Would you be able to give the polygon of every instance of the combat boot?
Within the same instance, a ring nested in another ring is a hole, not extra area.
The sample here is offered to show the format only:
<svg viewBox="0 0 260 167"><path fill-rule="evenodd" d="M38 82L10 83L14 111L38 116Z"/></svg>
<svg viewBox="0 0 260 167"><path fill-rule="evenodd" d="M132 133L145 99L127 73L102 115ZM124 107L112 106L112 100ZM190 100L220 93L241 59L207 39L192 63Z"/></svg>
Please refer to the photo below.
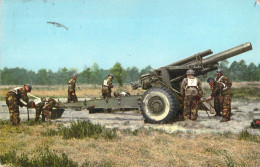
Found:
<svg viewBox="0 0 260 167"><path fill-rule="evenodd" d="M224 118L219 121L221 122L228 122L230 120L226 118Z"/></svg>

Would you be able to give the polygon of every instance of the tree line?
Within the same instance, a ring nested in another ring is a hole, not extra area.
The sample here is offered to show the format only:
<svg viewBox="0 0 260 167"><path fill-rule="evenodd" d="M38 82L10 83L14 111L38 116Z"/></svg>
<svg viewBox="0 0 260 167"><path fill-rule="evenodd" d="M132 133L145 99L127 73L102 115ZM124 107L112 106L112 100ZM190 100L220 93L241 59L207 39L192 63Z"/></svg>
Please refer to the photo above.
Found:
<svg viewBox="0 0 260 167"><path fill-rule="evenodd" d="M116 63L112 68L108 69L101 69L96 62L90 67L84 66L83 71L79 72L75 68L67 69L66 67L62 68L55 72L51 70L43 69L38 70L37 72L18 67L14 68L5 68L0 70L1 74L1 79L0 81L1 85L22 85L26 83L37 85L62 85L67 84L73 73L77 72L79 75L77 83L82 84L82 83L91 84L101 84L104 79L111 73L115 75L115 82L122 86L123 83L129 83L135 81L137 81L140 76L144 74L148 73L153 69L150 65L142 69L139 69L135 66L124 69L120 63ZM260 64L257 66L253 63L251 63L248 66L244 60L238 61L240 62L235 61L230 64L226 59L225 61L220 62L220 68L222 68L225 76L229 77L233 81L260 81ZM213 71L208 73L209 77L215 76L215 72Z"/></svg>
<svg viewBox="0 0 260 167"><path fill-rule="evenodd" d="M99 67L97 63L95 63L90 67L84 66L84 70L80 72L74 68L68 69L65 67L61 68L55 72L51 70L43 69L38 70L37 72L23 68L15 67L17 68L4 68L0 70L1 76L0 85L22 85L28 83L35 85L62 85L67 84L70 79L75 72L79 75L76 83L83 84L83 83L90 84L101 84L106 77L111 73L115 75L115 82L122 86L123 83L129 83L138 80L139 76L148 73L153 69L150 65L142 69L139 69L135 66L124 69L120 63L116 63L112 68L108 69L103 69Z"/></svg>

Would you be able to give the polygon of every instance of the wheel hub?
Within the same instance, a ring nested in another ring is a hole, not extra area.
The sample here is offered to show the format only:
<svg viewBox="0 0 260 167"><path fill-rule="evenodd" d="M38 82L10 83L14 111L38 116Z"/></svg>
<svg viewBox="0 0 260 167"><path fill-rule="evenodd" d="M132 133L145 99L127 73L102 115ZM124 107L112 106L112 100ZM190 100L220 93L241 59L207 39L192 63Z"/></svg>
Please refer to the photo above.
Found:
<svg viewBox="0 0 260 167"><path fill-rule="evenodd" d="M161 98L157 96L154 97L153 96L150 100L149 98L148 105L149 109L152 113L152 114L156 115L160 115L164 110L165 108L165 104L162 98Z"/></svg>

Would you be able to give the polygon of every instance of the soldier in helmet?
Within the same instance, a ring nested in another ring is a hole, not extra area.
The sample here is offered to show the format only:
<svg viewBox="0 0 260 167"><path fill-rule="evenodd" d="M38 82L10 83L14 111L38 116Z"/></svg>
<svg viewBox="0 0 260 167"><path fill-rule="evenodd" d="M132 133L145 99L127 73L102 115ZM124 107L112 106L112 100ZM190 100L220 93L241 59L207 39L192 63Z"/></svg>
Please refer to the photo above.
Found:
<svg viewBox="0 0 260 167"><path fill-rule="evenodd" d="M16 125L20 124L20 119L19 114L20 116L19 110L19 106L22 107L24 106L29 107L34 107L34 102L30 101L29 100L28 95L27 97L27 92L31 92L32 88L33 87L29 84L25 84L23 87L19 87L15 88L11 91L9 91L6 95L6 103L8 107L10 116L10 120L12 124L12 125Z"/></svg>
<svg viewBox="0 0 260 167"><path fill-rule="evenodd" d="M68 83L68 98L67 102L73 102L71 101L76 102L78 101L75 91L77 90L75 90L76 88L76 82L78 74L76 73L75 72L72 76L72 80L71 78L70 81Z"/></svg>
<svg viewBox="0 0 260 167"><path fill-rule="evenodd" d="M190 69L186 72L187 76L187 78L184 78L181 85L181 93L184 103L184 109L183 113L184 119L196 120L198 115L197 111L198 109L198 104L201 98L203 93L201 87L201 81L194 76L194 71Z"/></svg>
<svg viewBox="0 0 260 167"><path fill-rule="evenodd" d="M107 98L111 97L111 92L113 91L111 90L113 87L112 81L114 77L114 76L113 74L109 74L107 78L103 81L102 86L102 95L104 99Z"/></svg>
<svg viewBox="0 0 260 167"><path fill-rule="evenodd" d="M215 81L211 78L208 79L208 82L210 85L212 92L211 96L208 97L207 100L210 100L214 98L214 106L216 113L215 117L216 116L221 116L222 113L223 120L222 118L221 122L226 122L230 120L231 108L232 94L231 89L232 83L227 77L223 76L223 73L221 69L217 69L216 74L217 74L217 78L216 76Z"/></svg>

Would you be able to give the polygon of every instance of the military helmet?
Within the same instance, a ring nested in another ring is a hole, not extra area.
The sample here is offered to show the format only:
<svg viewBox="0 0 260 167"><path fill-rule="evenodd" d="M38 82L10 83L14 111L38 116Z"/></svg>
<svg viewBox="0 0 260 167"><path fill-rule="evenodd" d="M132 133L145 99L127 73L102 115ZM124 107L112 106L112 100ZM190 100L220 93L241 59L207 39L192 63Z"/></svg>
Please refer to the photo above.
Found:
<svg viewBox="0 0 260 167"><path fill-rule="evenodd" d="M218 68L216 71L216 74L222 74L223 73L222 69Z"/></svg>
<svg viewBox="0 0 260 167"><path fill-rule="evenodd" d="M189 75L194 75L195 73L192 69L188 69L190 70L187 70L186 74Z"/></svg>
<svg viewBox="0 0 260 167"><path fill-rule="evenodd" d="M77 77L78 75L78 73L74 73L73 72L72 77Z"/></svg>
<svg viewBox="0 0 260 167"><path fill-rule="evenodd" d="M207 81L209 83L214 82L214 79L212 78L208 78Z"/></svg>
<svg viewBox="0 0 260 167"><path fill-rule="evenodd" d="M107 75L112 77L113 80L114 76L113 74L112 74Z"/></svg>
<svg viewBox="0 0 260 167"><path fill-rule="evenodd" d="M29 88L29 92L31 92L32 88L32 85L30 84L26 84L23 86L27 86Z"/></svg>

